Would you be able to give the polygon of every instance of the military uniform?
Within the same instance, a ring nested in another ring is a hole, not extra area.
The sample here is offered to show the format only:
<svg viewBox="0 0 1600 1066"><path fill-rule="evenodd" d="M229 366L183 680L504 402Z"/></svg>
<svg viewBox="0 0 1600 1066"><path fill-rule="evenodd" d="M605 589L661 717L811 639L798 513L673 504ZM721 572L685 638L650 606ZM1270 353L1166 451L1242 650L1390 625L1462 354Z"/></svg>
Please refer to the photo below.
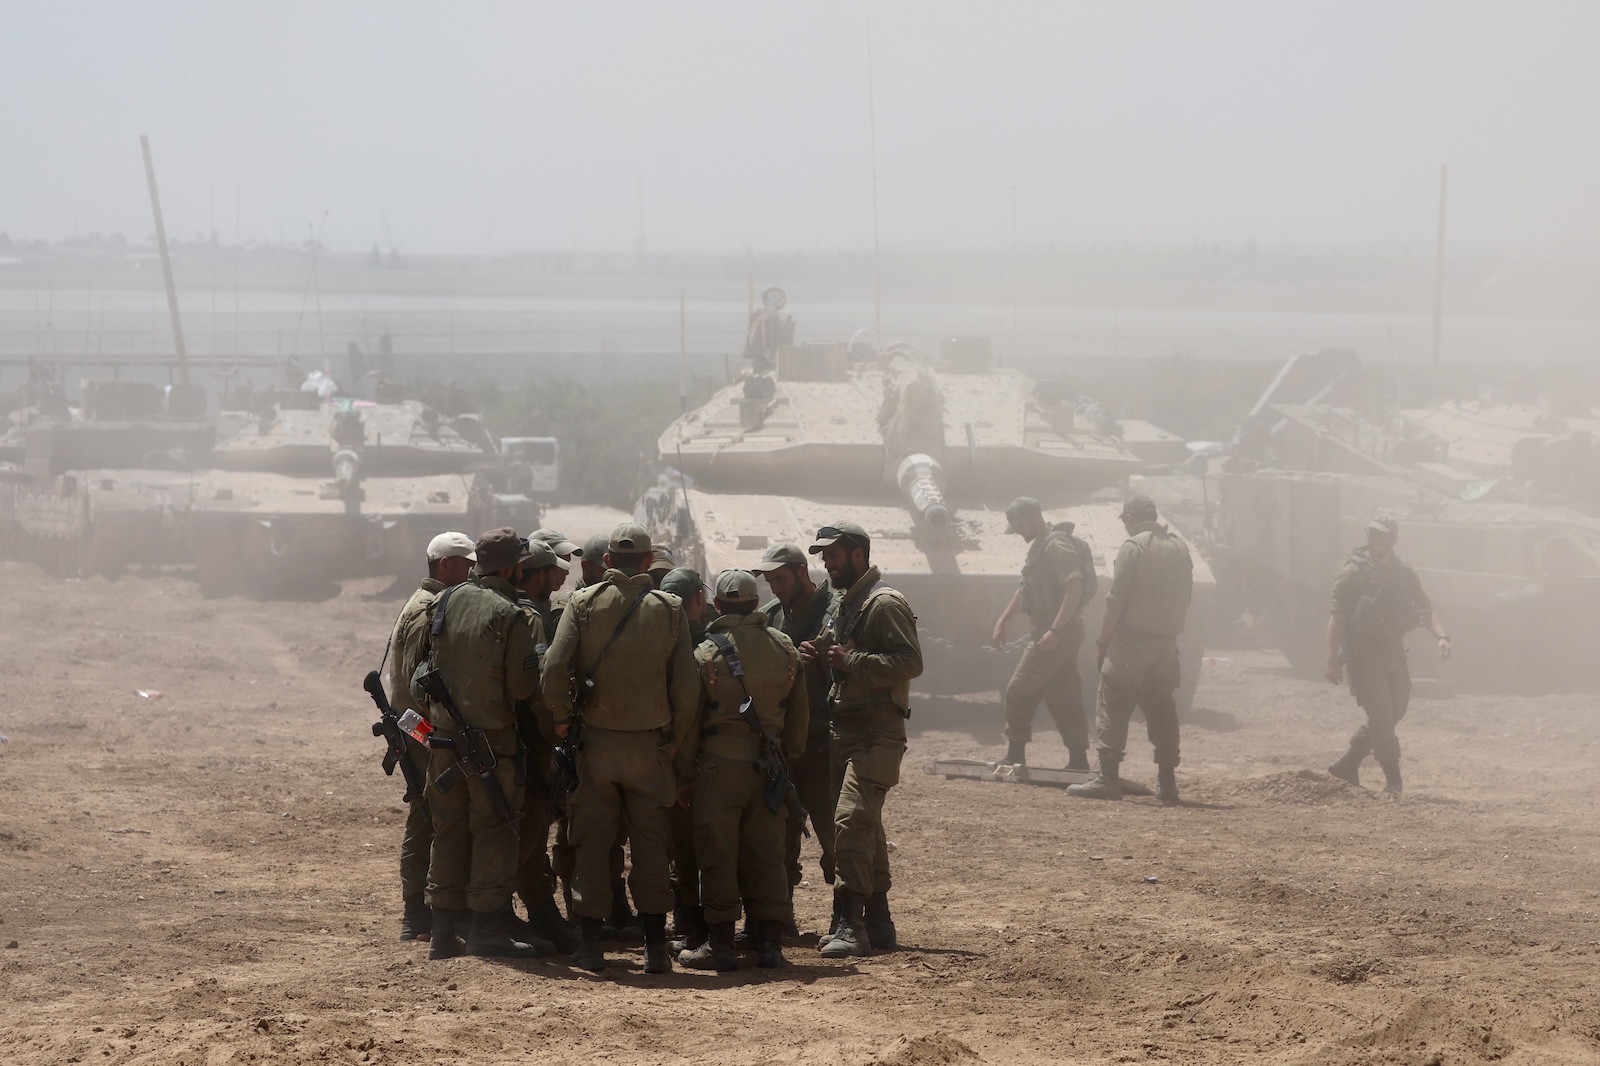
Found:
<svg viewBox="0 0 1600 1066"><path fill-rule="evenodd" d="M674 900L673 919L675 946L693 950L706 939L705 921L701 907L699 866L696 858L693 817L690 810L682 803L675 803L667 809L671 850L671 886ZM704 582L698 572L688 568L676 568L663 579L660 589L679 597L684 604L689 625L691 646L697 648L706 636L706 624L687 615L687 609L693 598L704 590Z"/></svg>
<svg viewBox="0 0 1600 1066"><path fill-rule="evenodd" d="M624 832L631 847L632 865L628 885L645 927L647 950L659 949L647 965L665 964L665 915L672 902L669 875L669 839L666 810L677 799L670 757L675 724L691 712L700 688L688 629L679 598L655 590L649 575L611 568L600 583L577 592L569 600L547 655L542 677L543 695L558 729L572 720L572 678L593 675L594 686L583 712L582 746L578 761L579 784L569 802L570 834L576 857L571 905L584 924L583 965L604 966L603 954L597 954L600 921L612 911L610 852ZM611 554L649 552L648 532L629 522L612 534ZM636 600L638 605L621 629L617 627Z"/></svg>
<svg viewBox="0 0 1600 1066"><path fill-rule="evenodd" d="M1043 699L1067 748L1076 762L1088 749L1088 735L1077 656L1085 633L1081 616L1082 601L1064 629L1058 631L1054 649L1046 652L1037 644L1052 627L1071 581L1082 582L1082 564L1072 540L1073 522L1053 524L1030 544L1022 573L1021 592L1022 610L1031 618L1032 634L1004 693L1007 739L1014 751L1029 743L1039 701Z"/></svg>
<svg viewBox="0 0 1600 1066"><path fill-rule="evenodd" d="M412 709L425 714L410 692L410 679L424 653L428 610L445 585L434 578L425 578L397 616L389 641L390 663L386 684L392 709L399 716ZM400 849L400 874L402 893L408 912L419 910L426 893L429 861L433 835L432 817L424 795L414 797L409 806ZM425 781L428 773L429 755L427 747L407 738L405 755Z"/></svg>
<svg viewBox="0 0 1600 1066"><path fill-rule="evenodd" d="M788 637L769 627L766 615L752 611L749 615L726 614L714 621L695 653L704 694L684 724L674 763L679 781L693 784L694 853L699 864L701 901L719 961L731 961L733 927L744 901L764 952L777 950L781 924L789 915L789 887L784 864L785 807L774 814L763 799L769 779L759 765L765 754L755 731L740 715L741 702L748 696L764 731L782 744L786 759L798 755L805 745L808 715L805 678L797 651ZM756 603L756 581L748 573L733 571L747 586L750 607ZM734 676L733 659L741 665L743 678Z"/></svg>
<svg viewBox="0 0 1600 1066"><path fill-rule="evenodd" d="M1098 798L1121 798L1118 770L1123 760L1130 718L1136 709L1142 710L1162 780L1157 796L1171 803L1177 799L1174 771L1179 762L1179 725L1174 695L1180 684L1179 655L1176 638L1184 628L1192 591L1192 561L1189 546L1181 536L1158 523L1154 503L1143 499L1148 508L1125 508L1124 518L1132 523L1115 561L1112 583L1107 595L1107 611L1120 610L1117 623L1104 647L1098 703L1097 736L1100 771L1095 783L1071 786L1070 793Z"/></svg>
<svg viewBox="0 0 1600 1066"><path fill-rule="evenodd" d="M825 662L819 660L805 668L808 703L808 730L803 753L790 760L790 772L804 810L808 813L821 852L820 869L827 884L835 881L835 858L833 824L838 798L832 783L828 702L831 679ZM763 609L770 626L781 631L795 645L815 639L822 630L832 605L833 589L825 577L803 603L797 605L793 612L775 600ZM796 818L786 824L785 854L791 886L803 879L800 861L804 825Z"/></svg>

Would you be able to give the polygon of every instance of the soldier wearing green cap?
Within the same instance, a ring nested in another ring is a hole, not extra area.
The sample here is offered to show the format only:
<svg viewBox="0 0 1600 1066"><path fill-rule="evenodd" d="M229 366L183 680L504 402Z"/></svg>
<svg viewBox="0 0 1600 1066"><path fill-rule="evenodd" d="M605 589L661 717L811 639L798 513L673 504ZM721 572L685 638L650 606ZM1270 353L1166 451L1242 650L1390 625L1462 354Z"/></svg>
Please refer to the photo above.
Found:
<svg viewBox="0 0 1600 1066"><path fill-rule="evenodd" d="M1030 618L1032 634L1004 694L1008 750L1002 766L1025 766L1025 749L1032 736L1032 722L1043 698L1069 752L1068 769L1088 771L1088 736L1077 660L1084 633L1080 612L1087 597L1084 576L1088 546L1073 537L1073 522L1046 523L1038 500L1020 496L1007 507L1007 532L1022 536L1029 544L1021 582L993 628L994 647L1004 648L1007 624L1018 612Z"/></svg>
<svg viewBox="0 0 1600 1066"><path fill-rule="evenodd" d="M1128 534L1116 557L1102 625L1096 645L1101 664L1097 719L1099 771L1093 781L1068 787L1069 795L1112 800L1121 799L1120 765L1123 760L1131 714L1138 708L1144 715L1158 770L1157 798L1168 806L1179 801L1175 770L1179 762L1179 725L1174 695L1180 684L1177 636L1183 631L1192 594L1192 559L1189 546L1180 535L1159 523L1156 505L1151 498L1137 494L1126 501L1120 517Z"/></svg>
<svg viewBox="0 0 1600 1066"><path fill-rule="evenodd" d="M1354 785L1359 785L1359 767L1368 754L1373 754L1386 775L1385 792L1401 793L1400 746L1395 729L1407 710L1411 685L1403 639L1407 630L1425 625L1436 639L1441 660L1451 657L1451 642L1415 571L1395 554L1400 524L1391 516L1379 513L1366 526L1367 544L1354 550L1335 580L1327 638L1328 644L1327 679L1338 685L1348 665L1349 688L1368 718L1351 739L1346 753L1328 768L1328 772Z"/></svg>
<svg viewBox="0 0 1600 1066"><path fill-rule="evenodd" d="M570 799L570 835L575 854L572 905L581 922L581 942L572 962L596 972L606 966L600 927L614 905L610 855L615 842L625 833L631 850L630 888L646 938L645 972L670 972L665 919L671 903L667 809L677 798L671 758L676 728L693 711L700 692L687 621L678 597L655 589L646 568L652 547L647 530L631 521L617 527L608 539L604 579L572 595L544 661L541 688L558 736L565 736L572 722L574 685L587 687L577 789Z"/></svg>
<svg viewBox="0 0 1600 1066"><path fill-rule="evenodd" d="M914 613L904 595L887 584L870 560L871 540L861 525L841 520L820 529L808 552L821 557L837 595L820 637L800 646L801 657L808 665L820 660L830 671L831 762L833 786L839 797L834 819L836 876L834 925L821 950L825 957L859 956L897 946L896 934L888 902L891 879L882 813L888 790L898 784L906 737L911 682L924 668Z"/></svg>
<svg viewBox="0 0 1600 1066"><path fill-rule="evenodd" d="M789 911L789 890L784 864L784 806L774 813L764 800L768 777L762 768L764 749L758 734L741 713L746 700L767 736L779 739L788 759L803 751L807 728L806 682L798 653L789 638L769 626L766 615L758 610L759 594L755 577L745 570L723 570L714 593L717 616L695 653L703 696L685 724L675 761L681 791L692 791L692 810L703 906L708 935L706 942L680 956L681 964L695 969L735 970L734 926L744 902L762 967L782 966L781 930Z"/></svg>

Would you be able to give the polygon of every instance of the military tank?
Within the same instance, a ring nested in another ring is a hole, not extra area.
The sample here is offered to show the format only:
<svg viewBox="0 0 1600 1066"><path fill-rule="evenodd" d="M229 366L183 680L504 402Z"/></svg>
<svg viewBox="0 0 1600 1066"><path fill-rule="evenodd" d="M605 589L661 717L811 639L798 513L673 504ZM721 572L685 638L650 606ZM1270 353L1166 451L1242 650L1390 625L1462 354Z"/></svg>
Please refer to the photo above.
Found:
<svg viewBox="0 0 1600 1066"><path fill-rule="evenodd" d="M807 545L819 527L841 516L861 523L872 537L872 561L910 600L918 615L926 660L918 691L948 695L998 690L1009 674L1009 656L989 648L993 624L1016 587L1027 545L1005 531L1004 507L1017 494L1039 497L1050 521L1072 520L1093 549L1103 592L1109 585L1109 566L1126 535L1119 520L1121 490L1097 501L1092 495L1141 469L1142 462L1099 424L1089 424L1076 399L1052 383L1038 383L1014 369L995 367L987 341L960 338L942 344L937 359L902 345L864 356L844 344L783 344L698 408L675 420L658 439L664 473L639 502L635 516L684 563L709 576L729 567L751 567L769 545L787 540ZM1197 557L1195 602L1183 643L1191 657L1201 648L1214 581L1204 560ZM1086 641L1086 680L1095 678L1091 641ZM1193 692L1194 670L1187 670L1185 704ZM1091 603L1086 617L1096 625L1101 609Z"/></svg>
<svg viewBox="0 0 1600 1066"><path fill-rule="evenodd" d="M447 529L479 530L504 525L530 529L538 526L539 504L524 492L514 491L518 470L502 454L498 443L473 414L448 417L421 401L379 402L343 398L323 399L310 392L282 396L251 411L223 413L224 423L238 428L213 449L213 469L200 480L190 514L201 587L211 596L242 589L268 593L304 582L414 572L430 538Z"/></svg>

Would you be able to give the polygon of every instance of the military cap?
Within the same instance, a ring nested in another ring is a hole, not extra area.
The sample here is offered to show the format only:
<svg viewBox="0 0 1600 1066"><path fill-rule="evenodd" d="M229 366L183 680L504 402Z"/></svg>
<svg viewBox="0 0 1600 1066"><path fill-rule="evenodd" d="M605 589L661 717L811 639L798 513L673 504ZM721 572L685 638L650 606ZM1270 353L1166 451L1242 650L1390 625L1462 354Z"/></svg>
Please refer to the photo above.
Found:
<svg viewBox="0 0 1600 1066"><path fill-rule="evenodd" d="M599 561L608 550L609 534L600 533L592 536L586 541L580 553L580 557L594 561Z"/></svg>
<svg viewBox="0 0 1600 1066"><path fill-rule="evenodd" d="M1019 533L1018 522L1026 515L1034 515L1042 518L1042 508L1037 499L1026 496L1019 496L1008 505L1005 511L1007 519L1007 533Z"/></svg>
<svg viewBox="0 0 1600 1066"><path fill-rule="evenodd" d="M652 545L648 531L642 526L633 522L626 522L617 526L610 535L607 545L607 551L614 553L636 554L651 552Z"/></svg>
<svg viewBox="0 0 1600 1066"><path fill-rule="evenodd" d="M559 557L549 543L541 539L531 537L523 542L520 562L527 570L537 570L554 567L566 572L571 566Z"/></svg>
<svg viewBox="0 0 1600 1066"><path fill-rule="evenodd" d="M524 540L511 527L501 527L482 534L475 545L477 569L480 574L491 574L516 566L521 558L524 546Z"/></svg>
<svg viewBox="0 0 1600 1066"><path fill-rule="evenodd" d="M758 602L759 592L755 576L748 571L732 569L722 571L717 580L715 588L715 599L726 604Z"/></svg>
<svg viewBox="0 0 1600 1066"><path fill-rule="evenodd" d="M1158 514L1156 504L1150 497L1142 495L1135 495L1128 498L1124 505L1119 517L1148 520L1155 520Z"/></svg>
<svg viewBox="0 0 1600 1066"><path fill-rule="evenodd" d="M1399 530L1399 523L1393 516L1380 512L1372 517L1366 527L1366 531L1378 531L1388 536L1397 538Z"/></svg>
<svg viewBox="0 0 1600 1066"><path fill-rule="evenodd" d="M463 533L451 531L439 534L430 541L427 548L427 560L434 561L454 557L461 557L471 561L475 559L473 541Z"/></svg>
<svg viewBox="0 0 1600 1066"><path fill-rule="evenodd" d="M556 555L564 557L576 556L583 557L584 549L568 539L564 533L548 528L539 528L529 535L529 539L542 541L550 546Z"/></svg>
<svg viewBox="0 0 1600 1066"><path fill-rule="evenodd" d="M863 547L870 546L870 538L862 526L857 523L841 520L819 528L815 542L808 548L809 554L820 554L823 549L843 539Z"/></svg>
<svg viewBox="0 0 1600 1066"><path fill-rule="evenodd" d="M676 569L677 565L669 550L661 547L654 547L652 551L652 558L645 571L651 573Z"/></svg>
<svg viewBox="0 0 1600 1066"><path fill-rule="evenodd" d="M660 590L677 595L686 601L705 588L704 580L696 570L680 566L672 571L661 581Z"/></svg>
<svg viewBox="0 0 1600 1066"><path fill-rule="evenodd" d="M807 554L796 544L785 542L770 546L764 552L759 562L750 568L753 573L764 574L789 566L808 566Z"/></svg>

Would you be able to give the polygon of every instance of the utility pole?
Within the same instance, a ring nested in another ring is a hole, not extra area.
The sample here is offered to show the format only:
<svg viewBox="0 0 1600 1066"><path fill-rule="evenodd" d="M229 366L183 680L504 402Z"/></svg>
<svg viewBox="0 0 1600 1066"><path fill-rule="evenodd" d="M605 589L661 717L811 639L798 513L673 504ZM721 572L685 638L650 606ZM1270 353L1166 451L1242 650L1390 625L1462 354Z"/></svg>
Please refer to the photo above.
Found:
<svg viewBox="0 0 1600 1066"><path fill-rule="evenodd" d="M878 188L876 159L875 94L870 27L868 22L867 29L867 69L869 84L869 127L871 162L871 201L873 224L874 321L874 348L882 351L881 322L881 275L878 206Z"/></svg>
<svg viewBox="0 0 1600 1066"><path fill-rule="evenodd" d="M1432 362L1435 369L1441 365L1442 349L1442 309L1447 207L1448 175L1448 164L1441 165L1437 243L1436 248L1434 305L1433 310Z"/></svg>

